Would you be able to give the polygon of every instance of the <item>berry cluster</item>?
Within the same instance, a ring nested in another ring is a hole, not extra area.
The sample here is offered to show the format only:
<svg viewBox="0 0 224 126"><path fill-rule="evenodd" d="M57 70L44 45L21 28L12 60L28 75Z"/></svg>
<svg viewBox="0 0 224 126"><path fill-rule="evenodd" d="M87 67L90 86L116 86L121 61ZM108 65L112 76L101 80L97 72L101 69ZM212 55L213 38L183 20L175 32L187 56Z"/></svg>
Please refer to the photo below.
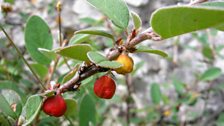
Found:
<svg viewBox="0 0 224 126"><path fill-rule="evenodd" d="M111 99L115 93L116 89L116 85L114 80L112 79L110 75L104 75L97 79L94 84L94 93L100 98L107 99ZM66 111L66 103L63 97L59 94L52 96L47 98L44 102L42 108L45 113L51 116L59 117L63 115ZM114 70L115 71L119 74L126 74L132 72L134 63L133 62L132 58L127 55L129 54L123 53L121 55L120 54L116 60L116 61L122 64L122 67L119 68Z"/></svg>

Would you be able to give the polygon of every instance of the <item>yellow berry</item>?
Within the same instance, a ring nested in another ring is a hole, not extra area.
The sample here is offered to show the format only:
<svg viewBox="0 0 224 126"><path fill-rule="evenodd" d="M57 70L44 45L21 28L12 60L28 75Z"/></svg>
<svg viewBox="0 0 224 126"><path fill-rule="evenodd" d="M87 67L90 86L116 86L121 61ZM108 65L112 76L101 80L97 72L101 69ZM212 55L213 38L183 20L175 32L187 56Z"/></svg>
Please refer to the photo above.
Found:
<svg viewBox="0 0 224 126"><path fill-rule="evenodd" d="M133 59L126 54L124 53L121 54L121 56L120 54L116 60L118 62L122 64L123 66L117 69L114 70L119 74L126 74L132 72L134 63L133 64Z"/></svg>

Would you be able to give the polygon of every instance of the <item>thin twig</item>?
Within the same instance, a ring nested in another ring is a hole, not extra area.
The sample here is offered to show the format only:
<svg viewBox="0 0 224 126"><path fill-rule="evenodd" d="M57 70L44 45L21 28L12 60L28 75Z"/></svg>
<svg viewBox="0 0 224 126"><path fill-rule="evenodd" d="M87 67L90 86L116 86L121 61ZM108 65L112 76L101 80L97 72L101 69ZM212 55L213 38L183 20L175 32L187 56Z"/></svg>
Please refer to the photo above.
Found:
<svg viewBox="0 0 224 126"><path fill-rule="evenodd" d="M2 26L0 25L1 30L2 30L9 41L11 45L15 48L18 54L22 59L24 62L28 67L32 73L35 77L36 79L44 90L46 90L46 87L45 89L44 85L37 75L34 71L30 65L27 61L22 54L13 41Z"/></svg>
<svg viewBox="0 0 224 126"><path fill-rule="evenodd" d="M59 36L60 48L62 45L62 41L63 43L62 36L62 32L61 19L61 4L60 0L59 0L57 4L58 18L59 32Z"/></svg>
<svg viewBox="0 0 224 126"><path fill-rule="evenodd" d="M49 76L46 83L48 88L50 85L50 81L52 80L54 72L55 72L57 66L60 56L57 56L53 64L53 69L52 66L49 68Z"/></svg>
<svg viewBox="0 0 224 126"><path fill-rule="evenodd" d="M62 7L61 9L61 4L60 0L59 0L56 7L57 8L58 16L58 23L59 39L59 45L60 47L64 47L68 42L68 40L64 40L63 42L62 35L62 31L61 16L61 11ZM60 56L56 56L58 57L54 60L53 68L51 69L50 67L49 72L49 78L47 80L47 84L49 88L50 81L51 81L53 77L53 73L54 74L57 67L59 61L61 57ZM66 59L67 58L63 58L65 63L69 69L70 71L71 69L71 68L68 63Z"/></svg>

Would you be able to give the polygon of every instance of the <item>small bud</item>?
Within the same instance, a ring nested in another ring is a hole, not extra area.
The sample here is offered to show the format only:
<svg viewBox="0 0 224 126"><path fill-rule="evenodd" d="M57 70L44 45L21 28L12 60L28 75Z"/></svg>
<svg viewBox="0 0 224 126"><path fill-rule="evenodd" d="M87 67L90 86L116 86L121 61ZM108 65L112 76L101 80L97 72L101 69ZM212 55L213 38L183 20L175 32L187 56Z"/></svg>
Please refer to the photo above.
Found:
<svg viewBox="0 0 224 126"><path fill-rule="evenodd" d="M62 8L62 6L61 1L58 1L56 7L58 12L61 12Z"/></svg>

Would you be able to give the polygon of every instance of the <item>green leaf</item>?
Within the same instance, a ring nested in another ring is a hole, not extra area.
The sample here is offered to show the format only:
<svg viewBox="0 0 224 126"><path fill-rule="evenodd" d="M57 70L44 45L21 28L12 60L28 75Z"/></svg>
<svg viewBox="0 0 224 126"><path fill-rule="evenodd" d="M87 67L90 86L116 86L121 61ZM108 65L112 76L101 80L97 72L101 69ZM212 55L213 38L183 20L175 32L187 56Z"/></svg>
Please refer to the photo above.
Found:
<svg viewBox="0 0 224 126"><path fill-rule="evenodd" d="M150 89L151 94L151 98L153 103L155 104L159 104L162 98L162 97L159 85L155 83L151 85L151 91Z"/></svg>
<svg viewBox="0 0 224 126"><path fill-rule="evenodd" d="M76 118L78 114L78 109L77 111L78 107L77 102L75 100L71 99L65 99L65 100L67 107L66 111L64 115L69 118L75 119Z"/></svg>
<svg viewBox="0 0 224 126"><path fill-rule="evenodd" d="M219 77L222 73L221 69L216 67L211 67L213 68L210 68L203 73L200 78L200 80L205 81L211 81Z"/></svg>
<svg viewBox="0 0 224 126"><path fill-rule="evenodd" d="M40 111L41 109L42 104L42 100L40 96L38 95L33 95L31 96L30 96L26 102L25 106L23 108L22 112L20 116L24 117L25 118L25 122L24 122L23 126L26 126L30 124L36 117Z"/></svg>
<svg viewBox="0 0 224 126"><path fill-rule="evenodd" d="M48 117L41 118L37 125L35 126L61 126L62 123L60 119L56 117L50 116L46 116ZM72 125L67 125L70 126L74 126Z"/></svg>
<svg viewBox="0 0 224 126"><path fill-rule="evenodd" d="M91 51L87 53L87 55L90 61L96 64L97 64L103 61L108 61L108 59L104 56L99 53L100 52L95 51Z"/></svg>
<svg viewBox="0 0 224 126"><path fill-rule="evenodd" d="M16 114L18 116L20 115L22 107L22 103L21 98L18 93L13 90L8 89L5 89L1 90L1 93L5 98L11 107L12 106L16 108L12 108L15 110L13 110ZM14 106L15 104L16 106L16 107Z"/></svg>
<svg viewBox="0 0 224 126"><path fill-rule="evenodd" d="M220 24L222 25L219 25L215 27L217 30L224 31L224 24Z"/></svg>
<svg viewBox="0 0 224 126"><path fill-rule="evenodd" d="M38 48L38 52L39 51L48 58L52 60L56 59L57 55L54 51L42 48Z"/></svg>
<svg viewBox="0 0 224 126"><path fill-rule="evenodd" d="M38 75L42 80L45 79L45 78L48 73L48 68L44 65L36 63L31 63L33 64L30 64L35 73L39 74Z"/></svg>
<svg viewBox="0 0 224 126"><path fill-rule="evenodd" d="M25 32L25 45L32 58L33 59L39 63L42 64L49 64L50 62L50 60L48 58L38 51L38 48L43 48L51 50L52 48L53 43L53 39L51 34L50 29L48 26L40 17L36 16L31 16L33 17L30 17L26 25Z"/></svg>
<svg viewBox="0 0 224 126"><path fill-rule="evenodd" d="M79 44L88 40L90 36L91 35L83 34L77 34L73 36L70 41L69 40L70 45Z"/></svg>
<svg viewBox="0 0 224 126"><path fill-rule="evenodd" d="M213 55L213 50L208 46L204 46L202 50L202 54L207 58L211 60L214 58Z"/></svg>
<svg viewBox="0 0 224 126"><path fill-rule="evenodd" d="M62 81L62 85L63 84L71 79L73 78L71 77L74 77L79 68L79 66L81 65L77 64L72 71L71 71L66 75L64 77Z"/></svg>
<svg viewBox="0 0 224 126"><path fill-rule="evenodd" d="M62 48L58 48L60 49L56 50L56 54L57 53L63 56L71 58L77 60L86 61L88 60L87 53L88 52L92 50L91 46L87 44L78 44L70 46L69 46Z"/></svg>
<svg viewBox="0 0 224 126"><path fill-rule="evenodd" d="M128 25L129 19L129 12L128 8L126 4L123 0L87 0L88 2L98 9L103 13L110 18L115 25L123 29L126 29Z"/></svg>
<svg viewBox="0 0 224 126"><path fill-rule="evenodd" d="M134 23L135 29L139 29L142 25L142 23L141 19L138 14L132 11L131 14L132 18Z"/></svg>
<svg viewBox="0 0 224 126"><path fill-rule="evenodd" d="M26 95L22 92L15 82L7 81L0 81L0 87L1 91L3 89L9 89L14 91L19 94L23 102L25 102Z"/></svg>
<svg viewBox="0 0 224 126"><path fill-rule="evenodd" d="M3 1L11 4L14 4L15 1L13 0L5 0Z"/></svg>
<svg viewBox="0 0 224 126"><path fill-rule="evenodd" d="M0 114L0 122L1 126L11 126L11 125L4 115L1 113Z"/></svg>
<svg viewBox="0 0 224 126"><path fill-rule="evenodd" d="M224 22L224 10L220 9L207 7L191 6L174 6L170 7L167 7L159 9L152 14L151 21L151 25L154 31L163 38L168 38L187 33L208 28L213 27L220 25Z"/></svg>
<svg viewBox="0 0 224 126"><path fill-rule="evenodd" d="M136 53L137 52L141 52L154 54L164 57L168 57L168 54L160 50L152 49L148 47L144 46L141 46L137 47Z"/></svg>
<svg viewBox="0 0 224 126"><path fill-rule="evenodd" d="M83 29L75 32L75 34L84 34L97 35L106 37L112 39L114 41L115 40L113 36L114 35L109 34L108 32L104 30L94 29L90 28L92 29Z"/></svg>
<svg viewBox="0 0 224 126"><path fill-rule="evenodd" d="M12 104L16 104L21 102L21 98L20 98L19 94L12 90L8 89L5 89L1 90L1 93L5 98L11 107Z"/></svg>
<svg viewBox="0 0 224 126"><path fill-rule="evenodd" d="M173 84L177 93L179 94L183 94L185 91L185 87L184 83L181 82L177 80L175 80L174 79Z"/></svg>
<svg viewBox="0 0 224 126"><path fill-rule="evenodd" d="M206 2L201 4L202 6L213 7L217 8L224 9L224 2ZM224 31L224 24L222 24L216 27L215 28L219 30Z"/></svg>
<svg viewBox="0 0 224 126"><path fill-rule="evenodd" d="M224 124L224 113L223 111L220 115L219 113L218 119L216 121L216 126L223 126Z"/></svg>
<svg viewBox="0 0 224 126"><path fill-rule="evenodd" d="M203 6L215 8L224 9L224 2L221 2L215 1L213 2L205 2L198 5L199 6Z"/></svg>
<svg viewBox="0 0 224 126"><path fill-rule="evenodd" d="M89 17L86 17L78 19L81 20L79 21L85 23L89 25L94 25L98 23L99 21L93 18Z"/></svg>
<svg viewBox="0 0 224 126"><path fill-rule="evenodd" d="M15 113L11 108L9 103L8 102L2 94L0 94L0 99L1 103L0 106L0 110L7 115L12 117L12 118L16 119L17 117Z"/></svg>
<svg viewBox="0 0 224 126"><path fill-rule="evenodd" d="M97 65L104 68L116 69L121 67L124 66L120 63L116 61L103 61L97 64Z"/></svg>
<svg viewBox="0 0 224 126"><path fill-rule="evenodd" d="M91 126L90 124L94 125L92 126L96 125L96 111L95 104L93 100L89 95L85 95L82 100L80 105L79 114L79 125L82 126Z"/></svg>
<svg viewBox="0 0 224 126"><path fill-rule="evenodd" d="M224 2L219 2L216 1L212 2L206 2L198 5L201 6L212 7L213 8L224 9ZM222 24L215 27L215 28L219 30L224 31L224 24Z"/></svg>

